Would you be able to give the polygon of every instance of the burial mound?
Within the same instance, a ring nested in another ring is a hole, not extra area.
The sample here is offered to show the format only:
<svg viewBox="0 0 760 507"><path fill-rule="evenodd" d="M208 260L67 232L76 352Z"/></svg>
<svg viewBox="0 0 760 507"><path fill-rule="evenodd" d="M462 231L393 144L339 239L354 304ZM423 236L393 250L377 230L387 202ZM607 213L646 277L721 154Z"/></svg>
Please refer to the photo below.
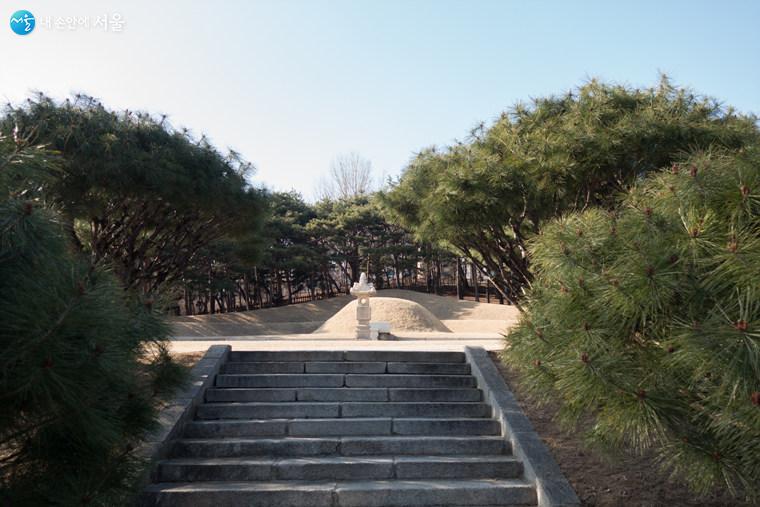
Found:
<svg viewBox="0 0 760 507"><path fill-rule="evenodd" d="M370 300L372 322L381 321L390 323L392 333L398 331L435 332L451 332L440 320L428 310L416 302L398 298L378 297ZM356 313L357 302L354 300L345 306L314 332L319 333L351 334L357 328Z"/></svg>

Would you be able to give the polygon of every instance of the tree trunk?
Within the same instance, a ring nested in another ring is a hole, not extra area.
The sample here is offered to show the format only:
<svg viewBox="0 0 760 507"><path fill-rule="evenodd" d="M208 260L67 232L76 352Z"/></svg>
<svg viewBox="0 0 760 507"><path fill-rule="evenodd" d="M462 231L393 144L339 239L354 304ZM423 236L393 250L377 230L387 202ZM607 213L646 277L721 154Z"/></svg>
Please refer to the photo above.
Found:
<svg viewBox="0 0 760 507"><path fill-rule="evenodd" d="M244 276L245 297L246 307L247 310L252 310L251 297L250 285L250 281L247 273L245 273Z"/></svg>
<svg viewBox="0 0 760 507"><path fill-rule="evenodd" d="M285 271L286 284L288 296L288 304L292 304L293 303L292 292L292 287L291 282L290 271L289 269Z"/></svg>
<svg viewBox="0 0 760 507"><path fill-rule="evenodd" d="M461 258L457 256L456 263L456 294L458 299L461 300L463 299L462 289L461 282Z"/></svg>
<svg viewBox="0 0 760 507"><path fill-rule="evenodd" d="M213 314L215 313L215 304L216 302L214 296L212 284L213 278L213 269L211 264L209 264L208 279L209 288L208 289L210 305L210 313Z"/></svg>
<svg viewBox="0 0 760 507"><path fill-rule="evenodd" d="M442 294L442 270L440 258L440 254L436 254L435 265L434 263L435 271L435 293L439 295Z"/></svg>

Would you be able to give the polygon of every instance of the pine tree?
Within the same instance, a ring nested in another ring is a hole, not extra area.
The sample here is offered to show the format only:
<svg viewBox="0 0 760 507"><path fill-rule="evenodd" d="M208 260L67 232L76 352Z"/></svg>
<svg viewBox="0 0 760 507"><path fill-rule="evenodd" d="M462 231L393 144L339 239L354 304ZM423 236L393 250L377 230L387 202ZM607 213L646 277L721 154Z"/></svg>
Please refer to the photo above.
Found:
<svg viewBox="0 0 760 507"><path fill-rule="evenodd" d="M642 177L674 162L688 152L716 148L735 150L759 141L760 131L755 116L740 114L716 100L673 85L664 76L656 86L644 89L608 84L593 80L565 94L536 98L529 104L518 104L491 125L477 127L469 140L451 146L426 149L413 158L400 179L383 194L383 199L401 224L423 241L440 242L475 265L513 305L521 305L523 290L532 283L532 268L525 254L527 241L539 233L545 222L569 212L594 207L610 208L615 202L615 198Z"/></svg>
<svg viewBox="0 0 760 507"><path fill-rule="evenodd" d="M597 209L570 214L547 225L529 247L537 276L529 294L527 308L518 327L508 335L507 360L523 372L530 389L542 400L561 405L560 417L571 424L590 414L595 422L586 428L591 441L611 448L655 452L666 469L685 479L700 492L720 484L753 497L760 482L760 150L748 149L737 155L700 153L642 181L624 197L613 213Z"/></svg>
<svg viewBox="0 0 760 507"><path fill-rule="evenodd" d="M0 505L122 505L142 464L133 454L134 447L155 422L155 395L175 386L182 372L171 362L164 346L168 330L156 311L124 290L114 275L75 252L57 211L46 201L44 188L57 167L55 154L31 145L17 133L14 139L0 136L0 405Z"/></svg>

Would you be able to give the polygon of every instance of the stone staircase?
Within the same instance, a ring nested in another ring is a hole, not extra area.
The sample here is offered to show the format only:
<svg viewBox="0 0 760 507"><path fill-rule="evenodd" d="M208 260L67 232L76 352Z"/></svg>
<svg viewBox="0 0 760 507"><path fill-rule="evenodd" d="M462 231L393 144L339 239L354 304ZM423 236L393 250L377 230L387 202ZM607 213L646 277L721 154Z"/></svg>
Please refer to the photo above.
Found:
<svg viewBox="0 0 760 507"><path fill-rule="evenodd" d="M181 438L173 442L168 459L158 463L153 482L142 494L141 506L305 506L355 507L389 506L491 506L536 505L536 488L523 479L523 465L514 456L478 386L463 352L330 351L232 352L196 412L195 419L185 425Z"/></svg>

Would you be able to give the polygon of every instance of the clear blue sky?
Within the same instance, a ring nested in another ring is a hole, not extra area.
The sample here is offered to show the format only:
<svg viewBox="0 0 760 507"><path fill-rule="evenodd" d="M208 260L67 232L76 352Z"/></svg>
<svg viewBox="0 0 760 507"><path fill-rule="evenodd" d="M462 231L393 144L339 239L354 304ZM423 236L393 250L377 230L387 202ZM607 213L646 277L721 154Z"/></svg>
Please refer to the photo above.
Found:
<svg viewBox="0 0 760 507"><path fill-rule="evenodd" d="M234 147L257 166L256 181L277 189L296 189L311 198L314 186L337 154L357 151L372 161L377 175L397 175L416 151L433 144L446 144L463 137L478 121L489 121L517 101L568 90L591 77L640 86L654 85L660 71L669 74L677 84L689 86L746 112L760 113L760 2L756 1L463 1L384 0L322 1L195 1L15 0L3 2L0 31L0 97L17 102L35 88L58 97L79 91L95 95L114 108L141 109L169 115L173 124L207 134L218 147ZM55 29L56 17L94 18L105 13L118 14L126 21L121 34L93 28ZM9 18L15 9L29 9L37 18L37 29L29 36L19 37L9 29ZM52 27L42 24L50 15Z"/></svg>

